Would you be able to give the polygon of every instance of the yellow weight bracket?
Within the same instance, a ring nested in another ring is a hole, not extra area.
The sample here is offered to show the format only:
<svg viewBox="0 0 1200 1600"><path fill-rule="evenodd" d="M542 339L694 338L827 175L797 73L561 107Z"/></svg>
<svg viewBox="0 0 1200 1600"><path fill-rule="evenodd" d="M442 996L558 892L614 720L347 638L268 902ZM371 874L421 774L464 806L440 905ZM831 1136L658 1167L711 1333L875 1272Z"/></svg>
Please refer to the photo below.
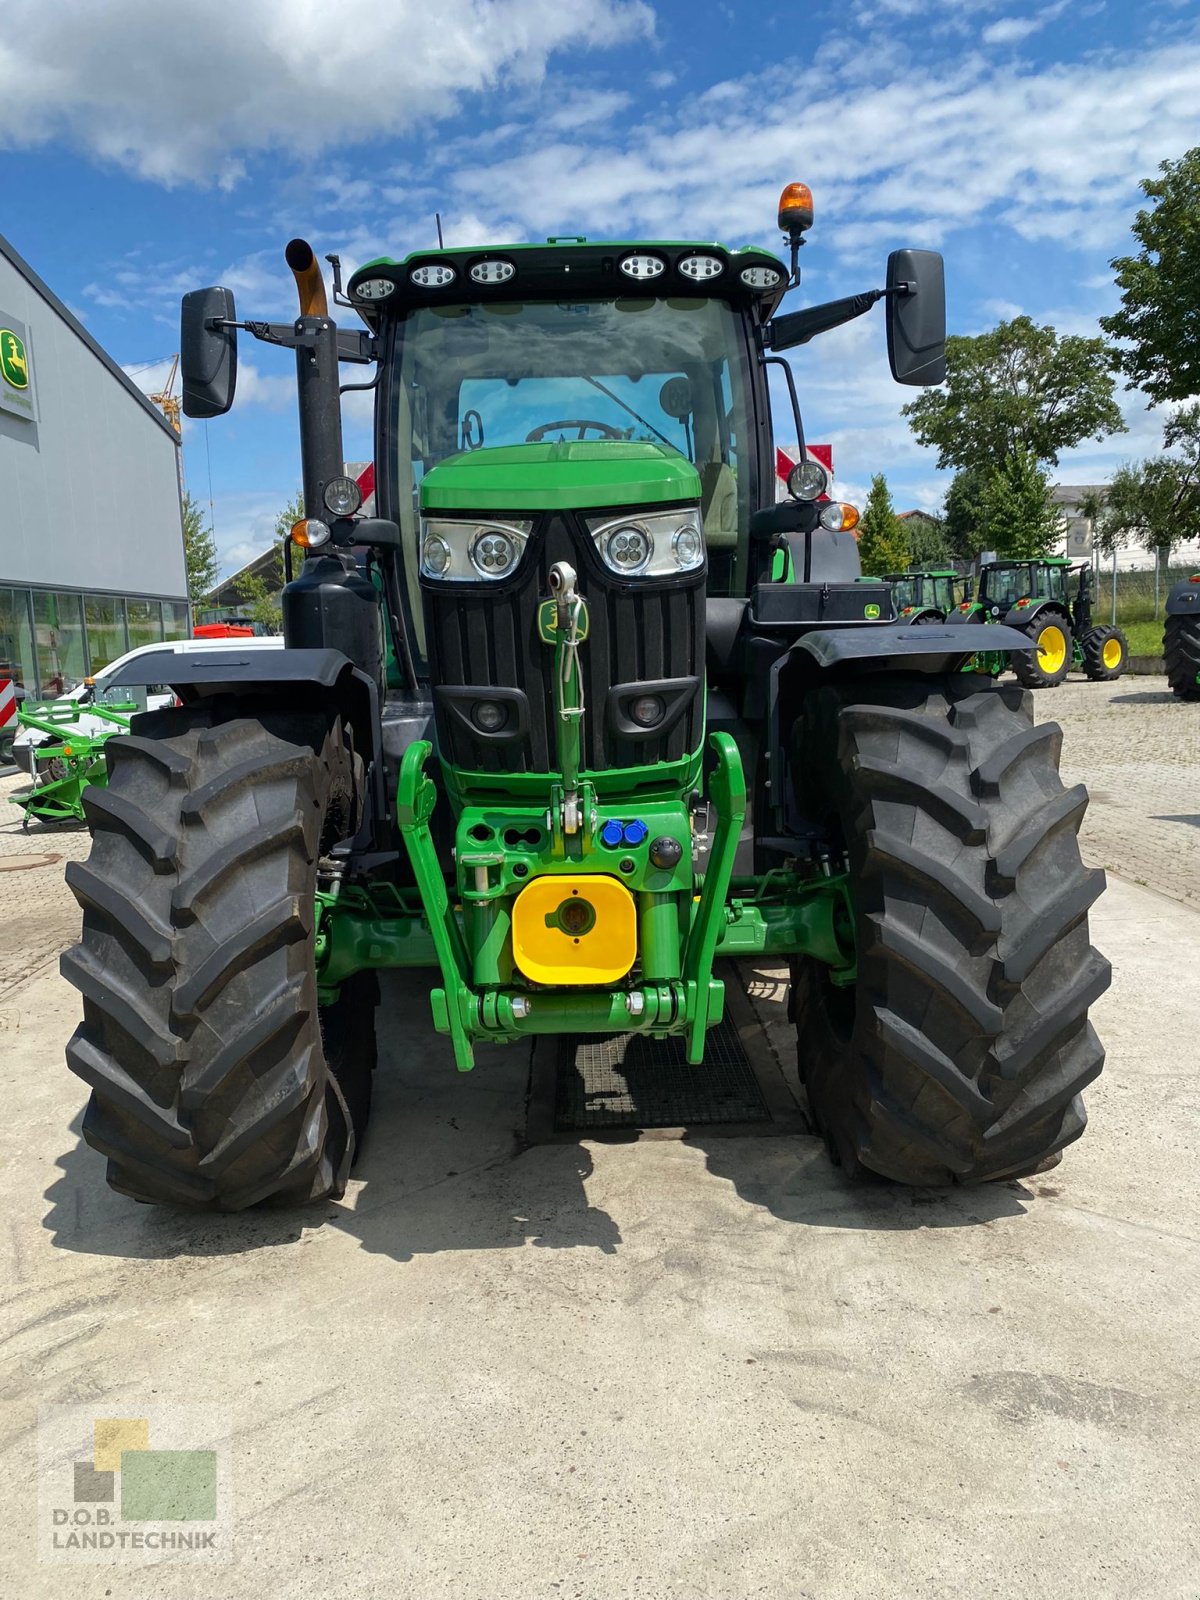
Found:
<svg viewBox="0 0 1200 1600"><path fill-rule="evenodd" d="M512 930L514 959L519 970L532 981L553 986L608 984L627 975L637 955L636 906L630 891L616 879L603 875L547 875L532 880L518 895L513 905Z"/></svg>

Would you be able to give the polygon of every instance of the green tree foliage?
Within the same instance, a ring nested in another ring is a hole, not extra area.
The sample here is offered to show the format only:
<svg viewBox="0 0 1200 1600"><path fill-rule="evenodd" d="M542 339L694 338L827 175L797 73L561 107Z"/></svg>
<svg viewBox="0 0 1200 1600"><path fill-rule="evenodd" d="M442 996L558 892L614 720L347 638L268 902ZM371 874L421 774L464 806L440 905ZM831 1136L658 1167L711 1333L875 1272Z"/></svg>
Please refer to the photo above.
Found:
<svg viewBox="0 0 1200 1600"><path fill-rule="evenodd" d="M1056 464L1060 453L1087 438L1102 438L1125 427L1116 404L1108 351L1103 339L1060 335L1051 327L1038 327L1028 316L1019 316L978 337L951 336L946 343L947 379L944 386L926 391L902 409L920 443L937 451L940 468L989 470L1024 451L1037 463Z"/></svg>
<svg viewBox="0 0 1200 1600"><path fill-rule="evenodd" d="M943 510L943 527L951 555L956 559L968 560L973 558L985 548L981 527L980 500L989 475L985 469L969 468L957 472L946 494Z"/></svg>
<svg viewBox="0 0 1200 1600"><path fill-rule="evenodd" d="M919 514L901 519L908 546L908 563L910 567L927 569L944 567L954 559L943 518Z"/></svg>
<svg viewBox="0 0 1200 1600"><path fill-rule="evenodd" d="M1138 210L1131 229L1142 247L1136 255L1119 257L1111 262L1122 297L1120 309L1100 322L1109 337L1126 342L1111 353L1114 364L1133 386L1141 387L1155 403L1200 396L1200 147L1196 146L1176 161L1164 160L1159 169L1161 177L1142 180L1141 188L1154 207Z"/></svg>
<svg viewBox="0 0 1200 1600"><path fill-rule="evenodd" d="M1049 501L1049 481L1031 452L1022 450L1016 452L985 476L980 487L977 508L981 548L993 550L1002 558L1016 559L1046 556L1054 552L1063 537L1065 522L1061 511Z"/></svg>
<svg viewBox="0 0 1200 1600"><path fill-rule="evenodd" d="M885 475L879 472L873 476L865 510L859 529L859 553L864 575L880 575L904 570L909 565L909 546L904 525L895 514Z"/></svg>
<svg viewBox="0 0 1200 1600"><path fill-rule="evenodd" d="M218 577L218 558L214 535L211 526L206 522L201 505L189 494L184 494L182 508L187 587L189 599L194 607L216 585Z"/></svg>
<svg viewBox="0 0 1200 1600"><path fill-rule="evenodd" d="M1170 548L1200 537L1200 402L1178 411L1164 427L1165 450L1176 452L1121 466L1111 481L1097 532L1098 547L1106 553L1132 542L1149 549Z"/></svg>

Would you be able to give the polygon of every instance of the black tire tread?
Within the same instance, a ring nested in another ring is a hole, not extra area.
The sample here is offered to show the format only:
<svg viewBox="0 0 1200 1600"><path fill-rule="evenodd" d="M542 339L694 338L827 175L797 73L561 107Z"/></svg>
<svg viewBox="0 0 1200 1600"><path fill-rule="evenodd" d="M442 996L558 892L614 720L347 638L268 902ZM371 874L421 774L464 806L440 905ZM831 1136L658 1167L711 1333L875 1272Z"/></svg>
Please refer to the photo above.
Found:
<svg viewBox="0 0 1200 1600"><path fill-rule="evenodd" d="M1061 629L1065 640L1065 658L1062 667L1054 673L1046 673L1039 664L1039 653L1036 648L1030 652L1017 652L1012 655L1012 669L1020 683L1027 688L1055 687L1064 680L1071 667L1073 654L1072 629L1068 620L1056 611L1043 615L1027 626L1020 629L1035 641L1042 629L1053 624Z"/></svg>
<svg viewBox="0 0 1200 1600"><path fill-rule="evenodd" d="M1062 734L1054 725L1033 727L1029 694L968 676L924 681L898 676L812 691L794 735L793 764L809 773L824 770L829 810L839 816L856 890L859 978L852 1002L834 988L820 964L802 959L794 969L798 1057L812 1115L836 1160L852 1173L863 1170L909 1184L977 1183L1040 1170L1085 1129L1081 1091L1102 1069L1103 1054L1086 1010L1110 982L1110 966L1088 941L1088 911L1104 887L1104 872L1083 867L1076 839L1087 793L1064 787L1057 773ZM978 828L961 826L967 805L978 818ZM921 718L937 725L936 734L914 726Z"/></svg>
<svg viewBox="0 0 1200 1600"><path fill-rule="evenodd" d="M1188 701L1200 700L1200 615L1168 615L1165 626L1163 650L1165 669L1169 687L1178 698Z"/></svg>
<svg viewBox="0 0 1200 1600"><path fill-rule="evenodd" d="M1122 676L1128 666L1129 650L1127 637L1118 626L1110 624L1099 624L1087 630L1079 640L1083 662L1083 670L1090 681L1114 681ZM1106 644L1114 638L1121 644L1122 656L1117 666L1110 668L1103 662L1103 651Z"/></svg>
<svg viewBox="0 0 1200 1600"><path fill-rule="evenodd" d="M258 1202L295 1203L342 1194L355 1150L355 1132L340 1079L352 1086L363 1064L328 1046L338 1027L319 1008L312 957L313 899L323 830L334 807L352 816L362 777L336 716L319 711L238 719L213 725L195 708L140 717L136 733L109 740L110 786L86 791L94 844L87 862L69 864L68 881L83 910L82 940L62 956L61 971L83 996L83 1019L67 1048L67 1063L93 1090L83 1124L85 1140L107 1157L111 1187L138 1200L192 1208L235 1210ZM357 1043L373 1035L373 1013L360 997Z"/></svg>

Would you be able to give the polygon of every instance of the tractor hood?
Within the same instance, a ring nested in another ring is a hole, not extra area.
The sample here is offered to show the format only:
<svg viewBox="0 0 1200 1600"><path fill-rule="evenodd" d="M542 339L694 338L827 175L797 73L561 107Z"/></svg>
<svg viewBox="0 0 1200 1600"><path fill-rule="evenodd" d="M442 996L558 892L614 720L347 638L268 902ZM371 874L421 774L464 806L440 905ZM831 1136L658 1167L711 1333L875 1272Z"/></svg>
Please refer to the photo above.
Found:
<svg viewBox="0 0 1200 1600"><path fill-rule="evenodd" d="M420 492L422 512L477 513L493 511L538 513L631 506L641 507L698 501L702 494L698 472L684 456L662 444L640 441L574 440L484 448L453 455L432 468L422 480Z"/></svg>

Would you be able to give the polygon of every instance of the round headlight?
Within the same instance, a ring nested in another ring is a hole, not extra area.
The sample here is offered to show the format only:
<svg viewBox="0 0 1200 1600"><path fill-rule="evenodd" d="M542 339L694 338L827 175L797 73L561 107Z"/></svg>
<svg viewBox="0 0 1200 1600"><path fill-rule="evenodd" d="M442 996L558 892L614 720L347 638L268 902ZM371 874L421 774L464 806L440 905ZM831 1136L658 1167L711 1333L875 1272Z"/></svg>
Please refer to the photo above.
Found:
<svg viewBox="0 0 1200 1600"><path fill-rule="evenodd" d="M803 501L813 501L828 491L829 477L822 463L812 459L806 459L800 462L789 471L787 481L788 492L793 498Z"/></svg>
<svg viewBox="0 0 1200 1600"><path fill-rule="evenodd" d="M469 270L469 276L473 282L480 284L498 284L510 281L516 275L516 266L510 261L501 259L476 262Z"/></svg>
<svg viewBox="0 0 1200 1600"><path fill-rule="evenodd" d="M635 574L643 570L648 563L653 551L653 543L648 533L640 527L629 525L619 527L608 533L603 544L603 554L606 562L613 571L623 574Z"/></svg>
<svg viewBox="0 0 1200 1600"><path fill-rule="evenodd" d="M782 273L776 269L768 266L753 266L742 269L739 275L740 281L749 288L763 290L774 288L782 281Z"/></svg>
<svg viewBox="0 0 1200 1600"><path fill-rule="evenodd" d="M326 509L337 517L348 517L353 515L362 504L362 494L358 484L353 478L343 476L331 479L324 488L323 498Z"/></svg>
<svg viewBox="0 0 1200 1600"><path fill-rule="evenodd" d="M428 534L422 543L422 569L430 576L438 577L444 574L450 566L451 552L449 545L437 534Z"/></svg>
<svg viewBox="0 0 1200 1600"><path fill-rule="evenodd" d="M457 274L455 268L447 263L427 263L411 269L408 277L414 285L424 288L439 288L446 287L455 281Z"/></svg>
<svg viewBox="0 0 1200 1600"><path fill-rule="evenodd" d="M641 727L652 728L662 721L665 714L665 702L661 696L653 695L643 695L632 701L629 708L631 719Z"/></svg>
<svg viewBox="0 0 1200 1600"><path fill-rule="evenodd" d="M507 707L502 703L491 701L480 701L475 704L472 710L472 719L480 730L487 733L499 732L505 725L508 719Z"/></svg>
<svg viewBox="0 0 1200 1600"><path fill-rule="evenodd" d="M516 564L519 554L518 546L510 536L502 531L488 529L475 534L470 546L470 559L477 572L485 578L499 578L510 572Z"/></svg>
<svg viewBox="0 0 1200 1600"><path fill-rule="evenodd" d="M393 280L382 278L377 278L364 281L357 285L354 292L357 297L369 301L377 301L386 298L395 291L396 285Z"/></svg>
<svg viewBox="0 0 1200 1600"><path fill-rule="evenodd" d="M678 263L678 269L681 274L696 281L706 281L716 278L723 270L724 264L722 259L707 255L696 255L682 259Z"/></svg>
<svg viewBox="0 0 1200 1600"><path fill-rule="evenodd" d="M699 565L703 557L703 542L699 530L693 525L687 524L674 534L672 544L676 561L681 570L690 570Z"/></svg>
<svg viewBox="0 0 1200 1600"><path fill-rule="evenodd" d="M665 263L661 258L654 255L638 253L623 257L619 263L620 271L627 277L638 280L647 280L657 278L665 271Z"/></svg>

